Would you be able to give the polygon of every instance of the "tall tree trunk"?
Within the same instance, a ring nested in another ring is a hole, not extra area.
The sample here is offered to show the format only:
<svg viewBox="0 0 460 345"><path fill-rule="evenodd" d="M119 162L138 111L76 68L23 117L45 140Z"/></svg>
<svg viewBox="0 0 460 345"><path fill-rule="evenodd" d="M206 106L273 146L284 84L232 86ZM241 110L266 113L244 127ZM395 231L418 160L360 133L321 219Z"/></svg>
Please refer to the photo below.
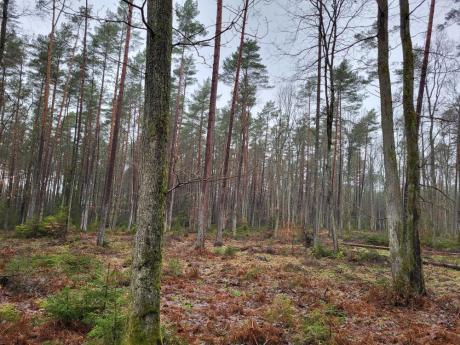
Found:
<svg viewBox="0 0 460 345"><path fill-rule="evenodd" d="M114 171L118 142L120 120L123 108L124 89L127 70L127 66L129 61L129 50L131 34L131 25L133 9L132 5L128 4L127 27L124 50L123 63L121 72L119 88L115 106L115 112L114 121L112 124L112 140L109 144L109 148L106 171L101 210L101 220L99 224L97 239L97 245L102 246L104 242L104 236L111 203L113 180Z"/></svg>
<svg viewBox="0 0 460 345"><path fill-rule="evenodd" d="M81 133L81 125L83 109L84 90L86 78L87 50L88 20L88 0L85 1L85 24L83 40L83 44L82 61L80 67L80 92L78 102L78 107L75 125L75 136L70 167L65 184L64 199L64 204L67 208L67 221L65 234L69 231L71 223L71 216L73 197L77 176L77 162L78 158Z"/></svg>
<svg viewBox="0 0 460 345"><path fill-rule="evenodd" d="M422 63L420 80L417 99L416 108L416 113L418 118L420 119L423 102L424 93L426 81L427 72L429 57L431 41L433 22L434 13L435 7L435 0L431 0L428 25L425 43L423 60Z"/></svg>
<svg viewBox="0 0 460 345"><path fill-rule="evenodd" d="M56 22L56 0L53 0L52 5L52 14L51 29L48 40L47 55L47 60L44 86L43 107L41 119L41 128L39 136L38 153L33 176L31 198L31 202L28 211L27 219L31 219L36 216L37 206L40 208L39 202L39 198L41 186L41 182L43 171L44 156L43 154L46 143L45 142L47 127L49 104L49 98L51 78L51 74L53 51Z"/></svg>
<svg viewBox="0 0 460 345"><path fill-rule="evenodd" d="M108 53L107 50L104 53L102 68L101 84L100 86L98 103L95 122L95 126L94 143L90 146L89 165L89 173L88 180L86 186L86 197L84 201L82 214L81 219L81 229L87 232L90 215L90 209L92 205L92 200L94 200L93 192L94 192L95 179L97 163L97 154L96 150L97 150L99 144L100 134L100 118L102 107L105 83L105 79L107 64Z"/></svg>
<svg viewBox="0 0 460 345"><path fill-rule="evenodd" d="M19 73L19 82L17 95L16 100L16 105L14 111L14 122L12 126L12 151L10 159L9 171L8 176L8 187L6 197L5 211L4 216L5 214L3 229L8 230L10 227L10 217L11 207L16 197L16 189L17 188L13 187L18 185L19 176L16 175L17 168L18 142L19 137L18 133L19 129L19 115L22 95L23 79L23 61L21 58Z"/></svg>
<svg viewBox="0 0 460 345"><path fill-rule="evenodd" d="M164 229L165 207L165 200L167 181L167 146L170 109L170 81L172 38L172 0L148 0L147 20L149 26L147 33L145 92L145 107L142 125L142 136L140 178L141 176L137 229L135 238L132 271L132 307L127 335L127 345L145 345L149 344L158 345L162 344L160 321L160 286L162 254L161 247Z"/></svg>
<svg viewBox="0 0 460 345"><path fill-rule="evenodd" d="M313 241L316 248L320 243L319 233L320 227L320 194L319 187L320 189L319 176L320 154L320 128L321 106L321 92L322 48L322 2L318 1L320 23L318 25L318 40L317 63L316 108L315 129L315 133L314 174L314 186L313 209L314 228L313 231Z"/></svg>
<svg viewBox="0 0 460 345"><path fill-rule="evenodd" d="M183 88L185 93L184 81L185 71L185 45L182 49L179 72L179 77L175 102L174 120L172 138L170 143L169 154L170 158L168 172L168 190L171 190L167 197L167 204L166 231L170 229L172 221L172 215L173 211L175 190L173 188L176 182L176 178L175 171L177 160L181 122L183 107L183 99L186 97L182 93Z"/></svg>
<svg viewBox="0 0 460 345"><path fill-rule="evenodd" d="M211 84L210 105L208 119L206 142L203 178L201 185L201 197L199 202L198 219L198 228L196 244L196 248L201 250L204 249L205 243L205 234L208 216L209 198L209 182L208 180L211 174L212 162L212 153L214 141L214 130L218 84L220 57L221 40L222 20L222 0L217 0L216 20L216 24L214 48L213 67L213 71Z"/></svg>
<svg viewBox="0 0 460 345"><path fill-rule="evenodd" d="M419 119L415 110L413 102L414 84L414 63L412 43L410 32L410 13L408 0L400 0L400 31L403 55L403 99L404 125L406 144L406 179L404 191L404 223L402 241L403 248L401 248L403 255L402 269L396 281L396 286L397 292L406 298L411 296L425 293L425 287L423 275L419 236L420 218L420 188L419 181L420 177L418 140L419 132Z"/></svg>
<svg viewBox="0 0 460 345"><path fill-rule="evenodd" d="M460 97L458 97L456 101L457 101L457 127L456 150L456 164L455 171L456 175L455 186L455 203L453 233L456 234L458 239L460 240L460 190L459 192L460 186Z"/></svg>
<svg viewBox="0 0 460 345"><path fill-rule="evenodd" d="M2 15L2 22L0 32L0 65L3 70L4 62L3 64L6 39L6 31L8 18L9 0L3 0ZM0 81L0 110L1 112L3 108L4 98L4 79L3 77ZM0 126L4 125L0 122ZM0 138L1 140L1 136L0 134Z"/></svg>
<svg viewBox="0 0 460 345"><path fill-rule="evenodd" d="M243 11L243 19L240 40L240 44L238 49L238 53L232 97L232 101L229 116L229 121L226 142L224 157L224 161L222 173L222 184L218 202L218 212L216 240L215 245L222 245L222 236L226 221L226 207L228 192L228 181L230 152L234 119L237 107L237 103L239 87L239 83L245 35L248 8L249 4L249 0L245 0L245 5Z"/></svg>
<svg viewBox="0 0 460 345"><path fill-rule="evenodd" d="M378 70L380 90L381 114L381 121L383 141L383 150L385 174L385 196L386 214L389 239L391 270L394 284L400 275L402 268L402 258L401 247L403 223L402 214L402 200L395 145L394 136L393 105L389 64L389 46L388 23L388 0L377 0L378 6L377 22L378 26Z"/></svg>

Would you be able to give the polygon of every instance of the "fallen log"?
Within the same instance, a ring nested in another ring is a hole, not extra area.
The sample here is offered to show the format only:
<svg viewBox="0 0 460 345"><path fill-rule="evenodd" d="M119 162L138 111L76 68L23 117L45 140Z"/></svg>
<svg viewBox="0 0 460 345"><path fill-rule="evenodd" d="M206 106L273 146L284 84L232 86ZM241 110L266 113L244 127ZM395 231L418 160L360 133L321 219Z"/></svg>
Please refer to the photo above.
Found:
<svg viewBox="0 0 460 345"><path fill-rule="evenodd" d="M365 248L378 249L385 250L389 250L389 247L387 246L372 245L359 243L346 242L342 242L343 245L348 246L360 247ZM456 252L441 251L425 250L421 249L426 253L427 253L431 255L448 256L460 256L460 253Z"/></svg>
<svg viewBox="0 0 460 345"><path fill-rule="evenodd" d="M431 265L437 267L442 267L460 271L460 266L455 264L438 262L430 260L423 258L423 263L427 265ZM355 243L342 242L342 245L351 247L355 247L372 249L385 250L389 251L389 247L384 246L370 245L365 244ZM434 252L430 252L435 254L436 255L442 255L445 253ZM454 253L449 253L452 254Z"/></svg>

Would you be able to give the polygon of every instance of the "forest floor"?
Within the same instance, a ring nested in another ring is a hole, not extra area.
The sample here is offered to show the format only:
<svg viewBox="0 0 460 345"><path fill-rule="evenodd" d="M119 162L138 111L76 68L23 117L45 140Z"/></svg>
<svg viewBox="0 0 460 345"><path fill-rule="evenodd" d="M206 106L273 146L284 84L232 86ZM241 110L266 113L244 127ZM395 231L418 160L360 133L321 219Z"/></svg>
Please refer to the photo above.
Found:
<svg viewBox="0 0 460 345"><path fill-rule="evenodd" d="M336 257L326 250L315 254L298 243L267 239L257 235L226 241L224 248L216 249L209 243L205 253L197 253L193 248L194 235L169 235L165 239L164 262L162 281L162 319L165 326L166 344L434 344L460 344L460 271L425 265L424 269L428 294L407 306L396 306L391 293L387 252L348 247ZM132 236L124 233L109 234L107 248L95 247L95 234L71 234L66 243L48 239L19 239L4 234L0 239L0 344L115 344L122 333L123 316L129 287ZM459 265L459 256L447 255L443 258ZM437 260L443 259L438 253Z"/></svg>

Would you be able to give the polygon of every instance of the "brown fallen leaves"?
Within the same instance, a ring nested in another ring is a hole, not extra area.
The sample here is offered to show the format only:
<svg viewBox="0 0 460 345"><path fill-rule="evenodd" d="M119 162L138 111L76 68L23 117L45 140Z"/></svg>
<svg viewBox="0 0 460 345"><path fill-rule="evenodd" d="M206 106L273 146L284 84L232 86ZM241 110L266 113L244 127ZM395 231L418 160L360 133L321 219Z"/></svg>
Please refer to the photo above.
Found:
<svg viewBox="0 0 460 345"><path fill-rule="evenodd" d="M226 244L231 250L216 250L210 247L201 254L193 249L194 236L185 237L170 238L165 241L164 268L162 291L162 313L164 323L172 326L178 335L190 344L294 344L295 338L299 344L316 344L308 340L299 343L299 336L311 312L321 312L331 336L328 343L343 344L420 344L460 344L460 272L451 272L441 268L426 267L426 272L429 295L407 307L395 307L390 301L388 285L380 282L388 280L388 269L383 262L353 262L345 258L334 259L330 258L316 259L299 244L256 238L239 241L227 239ZM47 272L50 286L31 293L21 291L14 293L6 286L0 289L0 303L14 303L22 315L19 322L0 322L0 344L42 344L48 340L63 344L84 344L88 329L78 323L68 328L45 318L38 302L49 293L73 284L67 277ZM126 235L110 235L110 248L101 250L95 247L93 234L75 238L71 245L71 252L88 255L117 270L127 270L130 262L130 237ZM32 246L24 240L9 239L2 242L0 253L2 265L18 252L25 251L38 253L44 249L35 241ZM290 316L289 322L272 316L274 312L282 315L276 300L288 300ZM342 313L339 317L328 315L331 306ZM31 284L39 278L33 275L27 278ZM59 244L49 247L48 251L58 250ZM443 284L439 283L437 277L442 277Z"/></svg>

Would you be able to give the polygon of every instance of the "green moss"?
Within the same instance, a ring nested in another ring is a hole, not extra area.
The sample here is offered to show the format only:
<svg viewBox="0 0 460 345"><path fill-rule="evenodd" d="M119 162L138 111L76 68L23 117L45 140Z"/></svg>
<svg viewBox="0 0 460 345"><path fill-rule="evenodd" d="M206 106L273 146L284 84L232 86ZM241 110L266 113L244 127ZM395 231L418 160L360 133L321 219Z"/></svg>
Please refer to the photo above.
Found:
<svg viewBox="0 0 460 345"><path fill-rule="evenodd" d="M388 236L386 233L370 233L372 234L368 234L364 235L364 239L366 243L373 245L388 246L389 243Z"/></svg>
<svg viewBox="0 0 460 345"><path fill-rule="evenodd" d="M346 318L346 315L344 311L338 307L332 304L326 304L312 311L305 317L300 327L300 331L295 337L295 344L301 345L305 344L318 345L324 345L333 344L331 329L332 329L331 325L345 322Z"/></svg>
<svg viewBox="0 0 460 345"><path fill-rule="evenodd" d="M240 297L242 296L242 292L238 290L232 290L234 289L230 290L230 294L234 297Z"/></svg>
<svg viewBox="0 0 460 345"><path fill-rule="evenodd" d="M250 269L244 274L243 279L247 281L251 281L256 279L260 277L262 273L262 270L260 266L255 266Z"/></svg>
<svg viewBox="0 0 460 345"><path fill-rule="evenodd" d="M23 224L17 225L15 228L15 232L17 236L23 238L46 237L59 237L63 234L66 229L67 218L67 214L64 209L60 209L56 214L45 217L43 220L39 221L36 219L30 220Z"/></svg>
<svg viewBox="0 0 460 345"><path fill-rule="evenodd" d="M234 257L239 250L238 248L231 246L228 246L224 247L218 247L214 249L214 253L218 255L230 257Z"/></svg>
<svg viewBox="0 0 460 345"><path fill-rule="evenodd" d="M314 257L318 259L323 258L334 258L339 259L344 257L344 252L340 251L339 251L335 254L334 251L329 249L325 247L321 244L318 244L313 248L312 253Z"/></svg>
<svg viewBox="0 0 460 345"><path fill-rule="evenodd" d="M5 303L0 305L0 321L3 322L3 321L10 322L15 322L19 321L20 317L20 313L17 310L14 304L9 303Z"/></svg>
<svg viewBox="0 0 460 345"><path fill-rule="evenodd" d="M351 252L348 257L350 261L355 262L365 262L378 263L382 263L387 261L387 257L383 255L381 255L378 251L374 249L370 249L370 250L365 249L363 250L359 250Z"/></svg>
<svg viewBox="0 0 460 345"><path fill-rule="evenodd" d="M171 259L170 259L167 264L166 273L175 277L178 277L183 275L183 266L182 262L177 259L173 259L175 258Z"/></svg>
<svg viewBox="0 0 460 345"><path fill-rule="evenodd" d="M284 324L287 327L293 327L295 323L296 310L292 301L289 297L282 295L277 295L274 299L272 304L267 311L265 316L269 322L273 323L275 322Z"/></svg>
<svg viewBox="0 0 460 345"><path fill-rule="evenodd" d="M163 341L163 337L162 332L164 335L163 329L155 324L150 325L149 329L144 329L141 324L141 321L135 317L131 316L128 325L125 338L123 338L122 343L124 345L167 345L167 343ZM168 344L174 344L173 342Z"/></svg>
<svg viewBox="0 0 460 345"><path fill-rule="evenodd" d="M27 256L16 256L8 262L5 267L5 271L10 274L25 274L32 273L39 269L54 269L67 275L70 276L77 274L86 274L99 271L101 267L100 263L95 258L83 255L79 256L74 255L64 250L62 252L50 254L46 254Z"/></svg>
<svg viewBox="0 0 460 345"><path fill-rule="evenodd" d="M459 249L460 247L460 239L452 238L433 238L430 236L429 238L425 238L422 240L422 244L435 249L440 250L448 250Z"/></svg>

